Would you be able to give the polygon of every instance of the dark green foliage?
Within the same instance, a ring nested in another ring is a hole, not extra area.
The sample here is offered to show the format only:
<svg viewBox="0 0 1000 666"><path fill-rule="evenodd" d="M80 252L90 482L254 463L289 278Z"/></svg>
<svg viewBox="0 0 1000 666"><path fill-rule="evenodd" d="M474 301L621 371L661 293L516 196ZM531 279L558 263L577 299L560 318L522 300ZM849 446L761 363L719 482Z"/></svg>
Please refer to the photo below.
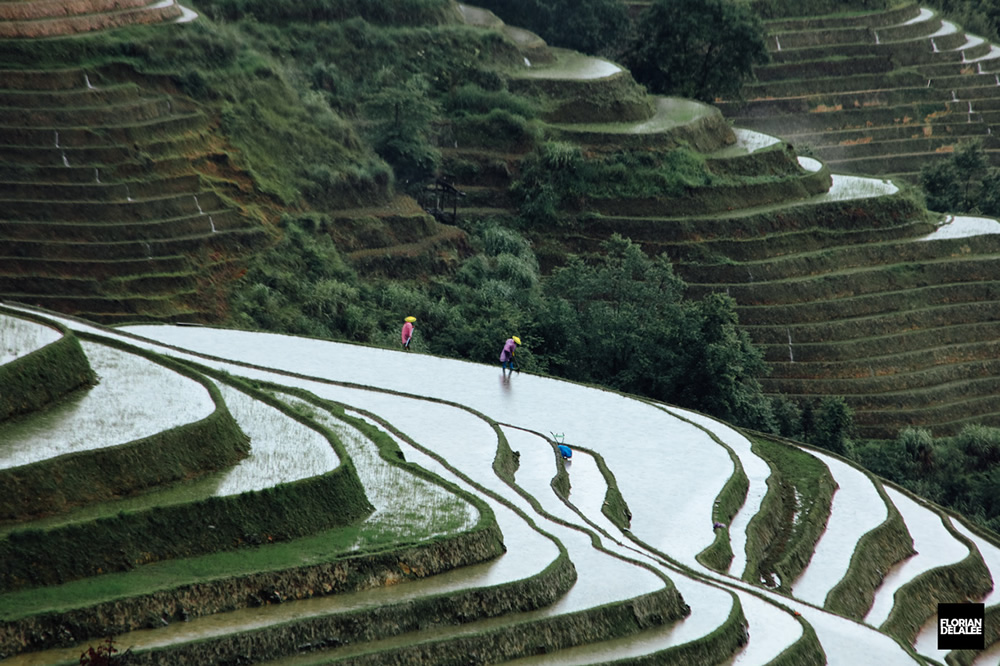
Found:
<svg viewBox="0 0 1000 666"><path fill-rule="evenodd" d="M772 396L771 401L771 407L774 415L777 434L790 439L803 440L803 435L802 411L796 403L782 396Z"/></svg>
<svg viewBox="0 0 1000 666"><path fill-rule="evenodd" d="M520 177L511 187L510 192L517 201L523 217L536 223L554 222L560 209L578 203L587 188L583 169L583 156L579 146L556 142L545 142L523 162Z"/></svg>
<svg viewBox="0 0 1000 666"><path fill-rule="evenodd" d="M749 4L751 8L763 18L767 19L785 17L810 17L833 13L838 13L848 11L876 11L890 6L889 0L750 0Z"/></svg>
<svg viewBox="0 0 1000 666"><path fill-rule="evenodd" d="M655 92L693 98L709 102L718 97L734 98L738 96L742 84L753 77L752 66L769 61L764 26L748 5L734 0L656 0L640 15L635 33L624 55L624 60L635 78Z"/></svg>
<svg viewBox="0 0 1000 666"><path fill-rule="evenodd" d="M324 229L330 223L312 220L320 233L304 228L310 220L286 220L286 238L252 266L234 300L235 320L248 327L397 346L402 317L413 314L418 319L412 350L495 364L505 339L517 334L524 342L517 355L521 370L547 372L574 380L605 385L711 413L721 418L769 431L776 429L768 400L764 398L756 378L764 372L763 356L738 329L733 300L716 294L700 302L683 300L684 285L664 255L652 260L628 239L615 238L606 245L607 255L588 262L577 256L543 280L532 248L517 232L489 223L469 227L479 252L464 262L450 281L439 281L421 286L391 282L364 284L346 268Z"/></svg>
<svg viewBox="0 0 1000 666"><path fill-rule="evenodd" d="M428 95L429 84L422 76L416 75L407 80L397 83L390 78L384 80L378 90L362 104L362 112L368 119L366 134L375 151L393 167L400 182L424 182L431 178L440 161L440 153L431 143L431 122L438 112L437 106Z"/></svg>
<svg viewBox="0 0 1000 666"><path fill-rule="evenodd" d="M265 254L256 259L234 293L233 304L235 322L245 327L297 334L327 337L345 337L368 342L375 337L376 326L373 314L361 305L362 287L353 271L347 267L327 234L317 232L329 223L317 216L299 218L286 217L283 221L284 234L279 243Z"/></svg>
<svg viewBox="0 0 1000 666"><path fill-rule="evenodd" d="M852 446L850 438L853 430L853 412L842 397L834 396L828 396L821 400L815 415L814 429L808 441L815 445L840 455L849 455Z"/></svg>
<svg viewBox="0 0 1000 666"><path fill-rule="evenodd" d="M955 510L994 530L1000 527L1000 428L977 425L965 426L955 437L934 439L926 429L908 428L901 431L896 440L863 442L855 445L854 458L872 471L891 480L924 497Z"/></svg>
<svg viewBox="0 0 1000 666"><path fill-rule="evenodd" d="M719 418L773 431L772 415L756 379L765 370L761 354L737 328L733 300L719 293L697 303L683 300L684 284L674 273L666 256L651 259L633 242L616 236L604 245L604 254L589 263L578 257L571 257L565 267L556 269L544 286L554 304L543 313L540 332L549 343L544 350L555 373L581 381L598 383L711 413Z"/></svg>
<svg viewBox="0 0 1000 666"><path fill-rule="evenodd" d="M485 0L477 5L491 10L508 24L528 29L538 34L549 44L593 54L606 53L615 49L627 33L630 23L625 5L621 0Z"/></svg>
<svg viewBox="0 0 1000 666"><path fill-rule="evenodd" d="M977 140L962 143L946 161L938 161L923 167L920 173L920 181L929 209L943 212L1000 215L1000 168L989 166L989 161L981 142Z"/></svg>
<svg viewBox="0 0 1000 666"><path fill-rule="evenodd" d="M518 203L521 216L532 224L558 221L559 212L582 209L585 198L606 199L682 196L688 189L706 185L714 181L702 155L680 148L663 153L649 153L625 151L602 156L585 158L579 146L560 142L545 142L523 162L520 177L509 190Z"/></svg>
<svg viewBox="0 0 1000 666"><path fill-rule="evenodd" d="M994 42L1000 41L1000 6L991 0L937 0L934 4L934 8L942 11L950 19L961 25L963 29L970 33L983 36L989 41Z"/></svg>

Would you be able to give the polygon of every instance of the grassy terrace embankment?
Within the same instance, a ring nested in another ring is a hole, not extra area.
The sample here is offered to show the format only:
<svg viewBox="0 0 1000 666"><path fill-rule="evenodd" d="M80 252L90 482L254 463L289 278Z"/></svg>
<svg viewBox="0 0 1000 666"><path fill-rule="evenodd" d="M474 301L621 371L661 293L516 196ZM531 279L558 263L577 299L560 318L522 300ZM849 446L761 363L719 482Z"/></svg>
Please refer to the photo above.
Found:
<svg viewBox="0 0 1000 666"><path fill-rule="evenodd" d="M997 159L996 114L992 113L1000 93L997 78L1000 49L981 38L964 33L959 26L943 20L937 13L913 3L886 10L766 22L772 63L757 68L758 82L747 87L746 102L726 101L719 105L738 125L775 133L792 142L808 146L837 171L862 174L896 174L915 179L920 167L941 160L961 141L972 138L981 141L995 164Z"/></svg>

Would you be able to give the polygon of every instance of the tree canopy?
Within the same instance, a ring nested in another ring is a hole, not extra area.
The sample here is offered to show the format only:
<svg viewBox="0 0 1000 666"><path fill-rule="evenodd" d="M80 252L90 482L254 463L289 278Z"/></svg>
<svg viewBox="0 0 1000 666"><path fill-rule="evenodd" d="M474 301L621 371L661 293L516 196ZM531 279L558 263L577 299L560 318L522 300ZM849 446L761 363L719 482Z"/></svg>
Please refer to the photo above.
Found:
<svg viewBox="0 0 1000 666"><path fill-rule="evenodd" d="M769 60L763 23L748 5L734 0L655 0L642 13L623 59L635 78L656 93L675 95L710 101L717 97L737 97L742 84L753 77L752 66Z"/></svg>

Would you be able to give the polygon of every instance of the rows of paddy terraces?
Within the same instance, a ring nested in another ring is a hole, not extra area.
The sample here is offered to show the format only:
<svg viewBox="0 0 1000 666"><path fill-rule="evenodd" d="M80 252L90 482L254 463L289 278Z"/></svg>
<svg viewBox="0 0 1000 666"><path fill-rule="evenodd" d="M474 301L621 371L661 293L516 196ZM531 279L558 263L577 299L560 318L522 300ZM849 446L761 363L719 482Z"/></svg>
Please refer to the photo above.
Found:
<svg viewBox="0 0 1000 666"><path fill-rule="evenodd" d="M789 649L798 663L817 663L816 640L832 664L877 654L888 663L914 663L914 656L875 627L855 624L830 611L837 604L828 593L825 611L796 601L799 588L814 600L840 580L868 581L848 586L846 609L868 608L859 589L896 603L882 630L911 642L934 609L920 593L919 573L947 577L946 595L975 597L986 592L980 578L962 573L982 562L974 557L959 569L950 553L972 552L968 544L938 534L915 544L924 559L918 568L901 560L897 576L876 591L889 552L901 559L910 551L909 534L898 531L899 511L876 510L912 501L872 490L872 479L826 453L797 451L823 460L846 497L830 504L829 533L815 542L816 561L802 568L824 582L794 585L793 597L780 597L756 570L739 581L739 562L760 559L756 548L788 517L768 506L775 502L768 466L792 480L772 451L762 460L742 433L700 415L538 377L522 375L491 380L497 370L469 364L313 340L191 327L134 327L121 334L65 319L72 328L137 343L131 332L162 341L141 344L267 384L273 382L290 387L276 394L355 444L365 439L357 429L325 411L330 404L344 404L367 421L387 424L407 461L415 461L479 495L498 517L509 553L495 562L387 589L278 604L119 635L121 647L132 646L143 663L195 654L208 645L214 655L297 654L302 663L391 663L418 655L477 654L483 644L504 645L491 662L521 656L519 663L591 663L596 655L659 655L665 661L735 650L737 663L768 663ZM335 647L324 638L339 620L381 617L398 604L433 603L444 592L473 594L499 579L472 573L509 565L516 577L543 570L563 548L575 567L577 583L554 604L527 614L472 621L423 624L393 638ZM369 484L367 492L379 509L370 520L401 531L427 513L424 495L396 487L378 492ZM595 629L604 613L618 606L647 619L623 634ZM691 612L677 623L657 614L649 600L676 588ZM721 540L747 551L729 567L704 566L699 556ZM564 430L577 452L571 463L559 461L545 432ZM11 663L59 662L80 653L76 646L63 651L27 654ZM362 472L377 456L350 453L363 481L385 484L385 471ZM499 475L493 469L509 446L518 464ZM415 373L430 378L415 389L404 381ZM510 648L511 635L529 636L529 645ZM558 633L555 626L572 626L575 640ZM909 506L907 523L927 520ZM711 520L724 519L731 527L714 532ZM745 487L732 495L723 490L735 480ZM327 402L297 398L303 389ZM897 531L886 530L887 516L896 516ZM600 538L601 550L593 549L587 531ZM749 628L749 643L740 627L744 616ZM973 579L979 587L952 588ZM657 508L666 504L674 508L667 517ZM462 527L475 519L463 511ZM492 427L490 415L508 425Z"/></svg>
<svg viewBox="0 0 1000 666"><path fill-rule="evenodd" d="M268 240L262 224L237 208L227 197L240 185L226 153L213 147L210 119L192 102L173 92L165 80L144 76L124 65L38 69L19 64L22 46L34 44L38 36L72 39L72 34L136 24L187 21L196 16L170 0L154 3L127 0L47 0L6 3L0 11L0 44L13 55L0 74L0 149L5 157L0 169L0 297L100 320L199 320L216 316L218 306L210 289L215 277L236 272L247 253ZM148 30L184 30L187 26L166 24Z"/></svg>
<svg viewBox="0 0 1000 666"><path fill-rule="evenodd" d="M502 547L489 507L442 485L438 477L399 463L392 446L376 445L371 433L291 396L283 396L288 405L220 377L209 377L100 336L80 335L100 383L32 414L0 423L5 488L11 476L46 478L45 492L29 492L22 500L35 506L3 518L0 545L5 554L0 602L0 653L7 663L76 663L83 645L106 636L160 626L153 644L177 630L218 631L219 616L199 622L194 618L295 599L377 588L406 579L417 579L496 557ZM572 569L546 537L518 527L516 518L504 531L515 541L525 541L527 557L511 558L506 567L472 566L460 576L436 577L437 593L462 588L461 581L483 581L502 600L482 613L508 612L519 604L547 603L572 581ZM384 590L366 598L344 594L307 613L309 621L368 625L378 619L389 634L401 627L400 613L413 613L413 603L386 603ZM191 443L204 456L228 441L220 430L199 439L197 425L219 410L229 415L242 448L229 463L202 459L178 479L167 474L186 461L178 446ZM61 482L83 495L106 482L133 481L158 462L164 475L146 488L116 488L117 497L83 497L72 506L60 506ZM3 331L26 333L5 345L25 359L38 351L39 336L29 320L5 313ZM529 577L536 590L505 591L503 584L537 568L539 575ZM468 618L471 592L455 599L452 615ZM360 479L376 510L364 520L371 507L350 479ZM231 632L238 632L248 619L234 616ZM443 614L449 605L420 602ZM153 652L143 657L158 664L165 654ZM122 460L131 464L128 471L117 469ZM290 638L281 650L301 643ZM505 593L519 600L502 604Z"/></svg>
<svg viewBox="0 0 1000 666"><path fill-rule="evenodd" d="M766 478L749 453L750 443L736 431L696 414L653 406L612 394L527 375L492 379L499 371L470 364L320 341L232 331L160 327L134 327L126 330L166 343L180 356L197 351L205 361L257 380L278 380L378 414L498 492L510 493L494 477L490 458L477 443L491 438L477 416L495 414L520 462L513 481L538 504L543 514L596 529L606 547L660 568L678 587L696 619L699 602L713 597L685 577L718 585L737 597L750 626L745 663L766 663L784 649L806 650L814 632L833 664L877 654L889 663L910 663L913 657L877 628L848 621L837 615L701 566L697 556L718 538L712 527L716 497L723 498L722 487L745 466L750 487L738 497L733 514L745 497L760 497ZM828 543L821 549L830 553L820 574L829 590L840 579L866 583L849 585L837 598L862 619L885 570L912 551L908 533L899 531L899 511L873 513L871 520L858 520L858 513L893 505L885 492L878 489L871 503L872 480L856 469L826 454L811 454L829 462L837 483L851 495L831 509L845 524L831 535L848 545ZM919 595L924 582L915 577L913 586L894 595L895 587L879 594L897 599L896 619L881 623L888 632L912 642L906 631L932 617L937 607ZM567 438L578 452L566 467L569 477L569 502L581 511L574 516L550 496L555 455L547 433L565 429ZM946 557L934 560L934 545L923 546L939 577L955 569L954 579L967 586L946 592L954 596L981 596L989 588L980 565L977 577L963 573L982 564L977 555L961 567ZM533 658L523 663L581 663L583 650L652 650L657 640L653 631L636 640L619 641ZM606 476L597 469L608 468L630 514L625 530ZM769 615L795 609L787 624ZM425 378L417 387L405 380L416 373ZM748 510L767 502L747 501ZM303 663L327 662L325 655ZM390 393L359 388L380 386ZM439 402L427 403L413 396L423 396ZM896 553L895 559L885 562L885 553ZM942 541L942 549L957 548ZM659 507L672 507L665 516ZM852 544L865 554L856 556ZM437 426L420 425L431 419ZM868 603L862 597L867 584ZM329 652L330 659L344 652Z"/></svg>
<svg viewBox="0 0 1000 666"><path fill-rule="evenodd" d="M725 290L736 299L741 323L763 348L772 373L764 380L765 390L803 399L825 395L843 395L855 411L862 435L891 439L899 429L909 425L932 427L939 432L955 432L967 423L997 423L997 410L992 400L998 370L994 362L997 331L990 311L997 296L994 274L997 223L977 218L951 218L936 232L928 221L899 205L898 196L888 184L880 197L875 195L865 207L882 214L862 215L850 206L856 197L841 203L816 202L813 220L818 225L807 233L761 230L759 238L739 243L742 253L728 252L722 265L691 265L680 270L696 290Z"/></svg>
<svg viewBox="0 0 1000 666"><path fill-rule="evenodd" d="M778 135L802 149L807 147L837 172L897 176L915 180L921 167L948 156L962 141L980 140L994 163L998 163L1000 120L1000 48L977 36L968 34L932 10L909 4L880 11L766 21L767 45L773 61L755 68L757 80L744 90L745 101L720 100L717 104L736 125Z"/></svg>
<svg viewBox="0 0 1000 666"><path fill-rule="evenodd" d="M683 145L707 152L719 150L735 142L731 130L718 111L706 105L690 100L647 95L627 70L607 60L548 46L536 35L505 24L491 12L462 4L466 23L486 29L501 31L517 45L523 54L523 65L504 73L509 89L539 103L543 130L548 138L569 142L599 152L627 149L652 149L663 151ZM443 144L444 170L451 174L464 196L456 202L463 217L509 216L514 214L516 206L507 192L519 173L521 163L532 143L518 138L497 146L495 137L470 137Z"/></svg>
<svg viewBox="0 0 1000 666"><path fill-rule="evenodd" d="M187 20L194 14L173 0L24 0L17 2L5 2L0 8L0 39L31 39L60 37L125 26Z"/></svg>
<svg viewBox="0 0 1000 666"><path fill-rule="evenodd" d="M695 296L723 290L736 300L741 323L764 349L773 371L765 381L766 391L808 401L832 394L846 396L864 436L891 439L902 426L919 425L954 431L969 422L1000 422L993 397L997 383L995 329L991 321L995 287L991 277L995 260L992 237L942 238L929 236L938 222L892 183L867 177L835 174L827 163L797 155L789 143L766 133L726 127L710 107L686 100L634 97L625 71L608 62L549 48L550 59L530 61L511 75L510 88L543 99L547 133L596 153L625 149L669 149L682 141L702 152L713 182L675 196L585 198L578 211L562 211L571 221L554 233L535 227L529 232L544 264L556 263L564 250L599 251L600 243L616 232L642 243L649 252L667 252ZM789 22L782 50L849 43L874 30L883 46L925 33L934 15L911 6L890 12L840 19L862 27L819 22L811 33L808 21ZM512 202L500 194L518 171L517 155L484 152L464 215L510 215ZM612 88L629 104L579 103L580 99L603 100ZM456 163L472 161L474 146L452 150ZM940 49L949 43L940 36L930 37ZM496 19L483 23L497 30Z"/></svg>

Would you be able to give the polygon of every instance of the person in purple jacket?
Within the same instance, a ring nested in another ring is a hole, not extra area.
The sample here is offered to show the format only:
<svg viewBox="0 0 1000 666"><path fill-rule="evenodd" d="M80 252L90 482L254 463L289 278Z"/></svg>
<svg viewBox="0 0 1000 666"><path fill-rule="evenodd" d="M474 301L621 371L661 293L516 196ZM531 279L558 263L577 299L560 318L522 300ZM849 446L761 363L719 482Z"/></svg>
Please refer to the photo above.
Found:
<svg viewBox="0 0 1000 666"><path fill-rule="evenodd" d="M500 355L500 360L503 370L509 369L512 371L515 369L514 364L514 359L516 347L522 343L517 336L511 336L505 343Z"/></svg>

